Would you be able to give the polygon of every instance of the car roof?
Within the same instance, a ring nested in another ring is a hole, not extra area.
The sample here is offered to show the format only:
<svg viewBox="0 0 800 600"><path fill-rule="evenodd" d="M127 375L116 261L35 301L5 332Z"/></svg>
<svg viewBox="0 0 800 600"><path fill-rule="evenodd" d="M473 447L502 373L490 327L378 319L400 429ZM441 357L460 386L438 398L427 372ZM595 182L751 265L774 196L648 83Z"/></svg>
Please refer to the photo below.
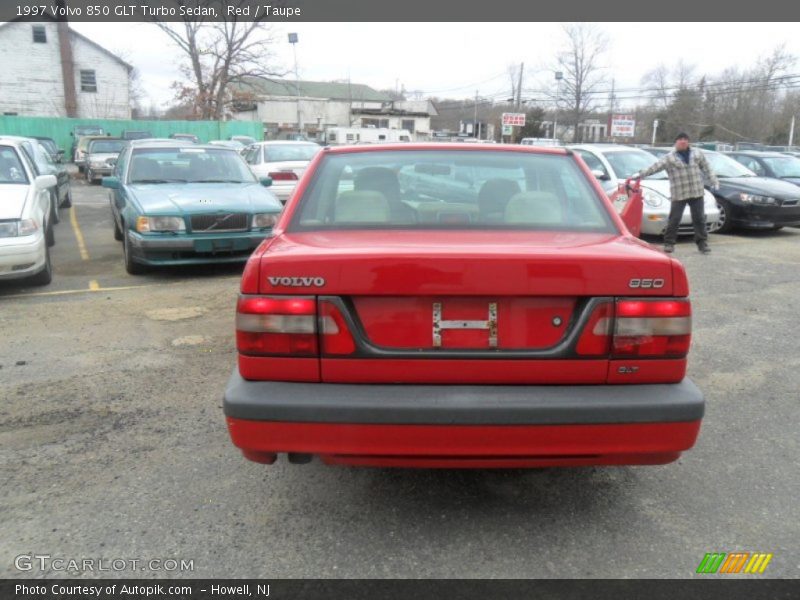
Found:
<svg viewBox="0 0 800 600"><path fill-rule="evenodd" d="M424 151L449 150L463 152L508 152L542 154L569 155L573 153L568 149L563 147L535 146L525 146L518 144L471 144L440 142L406 143L382 144L374 144L331 146L323 147L322 152L333 154L342 154L364 152L404 151Z"/></svg>
<svg viewBox="0 0 800 600"><path fill-rule="evenodd" d="M131 140L125 140L124 138L116 137L104 137L100 138L96 138L89 140L92 141L121 141L128 142Z"/></svg>
<svg viewBox="0 0 800 600"><path fill-rule="evenodd" d="M226 149L236 151L236 148L224 147L219 145L205 144L197 144L183 140L167 139L148 139L144 140L128 141L132 149L178 148L186 148L194 150L208 149L215 150Z"/></svg>
<svg viewBox="0 0 800 600"><path fill-rule="evenodd" d="M745 150L739 151L732 151L724 153L726 154L737 154L755 157L782 157L787 155L783 152L775 151L767 151Z"/></svg>

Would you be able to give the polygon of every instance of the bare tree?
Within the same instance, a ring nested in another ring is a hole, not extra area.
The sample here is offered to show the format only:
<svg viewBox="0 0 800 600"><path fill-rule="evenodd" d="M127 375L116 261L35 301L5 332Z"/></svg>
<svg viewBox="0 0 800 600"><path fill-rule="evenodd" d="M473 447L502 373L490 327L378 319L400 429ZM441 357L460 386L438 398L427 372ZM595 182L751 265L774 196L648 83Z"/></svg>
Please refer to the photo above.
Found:
<svg viewBox="0 0 800 600"><path fill-rule="evenodd" d="M176 100L180 103L189 102L194 108L195 118L221 120L232 103L243 98L252 100L256 93L256 81L285 75L286 71L271 65L274 58L270 48L274 41L270 28L262 21L242 21L228 17L221 21L207 21L201 17L186 17L183 21L176 23L159 22L155 23L185 55L181 69L187 81L175 83ZM208 7L219 3L214 0L175 0L178 5L189 8ZM243 4L241 0L229 4Z"/></svg>
<svg viewBox="0 0 800 600"><path fill-rule="evenodd" d="M582 120L594 107L594 102L598 87L606 81L602 59L608 48L609 42L605 34L592 25L584 23L564 25L564 32L567 39L564 47L557 57L555 70L563 72L559 105L567 107L568 121L574 128L576 141L581 141L578 125Z"/></svg>

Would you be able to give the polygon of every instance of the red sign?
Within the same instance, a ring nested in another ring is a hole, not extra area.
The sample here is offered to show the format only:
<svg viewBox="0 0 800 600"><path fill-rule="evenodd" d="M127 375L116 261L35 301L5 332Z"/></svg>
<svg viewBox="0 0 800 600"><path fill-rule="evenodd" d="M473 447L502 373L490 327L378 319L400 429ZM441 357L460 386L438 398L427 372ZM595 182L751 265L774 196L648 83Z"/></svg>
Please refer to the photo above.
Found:
<svg viewBox="0 0 800 600"><path fill-rule="evenodd" d="M502 125L519 126L525 126L526 118L525 120L526 115L523 113L502 113Z"/></svg>

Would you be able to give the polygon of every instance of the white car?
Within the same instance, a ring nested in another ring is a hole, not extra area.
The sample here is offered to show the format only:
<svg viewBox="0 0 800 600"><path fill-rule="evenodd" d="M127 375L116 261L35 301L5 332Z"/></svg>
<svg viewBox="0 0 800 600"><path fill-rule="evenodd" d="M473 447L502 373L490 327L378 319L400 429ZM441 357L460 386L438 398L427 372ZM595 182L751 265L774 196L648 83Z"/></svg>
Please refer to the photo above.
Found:
<svg viewBox="0 0 800 600"><path fill-rule="evenodd" d="M652 153L630 146L611 144L583 144L569 147L581 156L606 192L610 195L616 191L619 185L633 174L646 168L658 160ZM670 187L666 173L662 171L641 181L644 202L641 234L662 236L667 225L670 208ZM704 189L704 205L707 230L712 231L721 216L712 192ZM679 235L693 235L693 228L689 208L684 211L678 230ZM616 209L621 210L623 203Z"/></svg>
<svg viewBox="0 0 800 600"><path fill-rule="evenodd" d="M270 189L283 204L289 199L305 169L315 155L321 150L321 146L313 142L293 141L267 141L250 145L242 153L252 172L258 177L269 177L273 180Z"/></svg>
<svg viewBox="0 0 800 600"><path fill-rule="evenodd" d="M0 139L0 280L28 278L33 285L48 285L52 278L49 246L54 244L50 188L56 185L56 177L52 175L36 175L33 167L18 141Z"/></svg>

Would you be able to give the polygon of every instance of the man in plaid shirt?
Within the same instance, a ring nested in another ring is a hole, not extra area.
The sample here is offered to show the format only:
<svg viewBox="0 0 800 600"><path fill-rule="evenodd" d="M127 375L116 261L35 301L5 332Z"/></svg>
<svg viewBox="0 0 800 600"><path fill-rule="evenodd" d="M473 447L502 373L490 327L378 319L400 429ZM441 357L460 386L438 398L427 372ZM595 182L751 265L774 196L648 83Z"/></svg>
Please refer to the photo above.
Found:
<svg viewBox="0 0 800 600"><path fill-rule="evenodd" d="M649 167L633 175L631 179L641 179L663 170L667 172L670 183L671 197L671 204L667 227L664 236L664 251L670 253L674 251L679 224L687 204L690 208L694 230L694 238L700 252L704 254L710 253L705 225L704 202L704 174L714 189L718 189L719 183L704 154L699 150L690 148L689 137L686 133L681 133L676 137L674 150Z"/></svg>

